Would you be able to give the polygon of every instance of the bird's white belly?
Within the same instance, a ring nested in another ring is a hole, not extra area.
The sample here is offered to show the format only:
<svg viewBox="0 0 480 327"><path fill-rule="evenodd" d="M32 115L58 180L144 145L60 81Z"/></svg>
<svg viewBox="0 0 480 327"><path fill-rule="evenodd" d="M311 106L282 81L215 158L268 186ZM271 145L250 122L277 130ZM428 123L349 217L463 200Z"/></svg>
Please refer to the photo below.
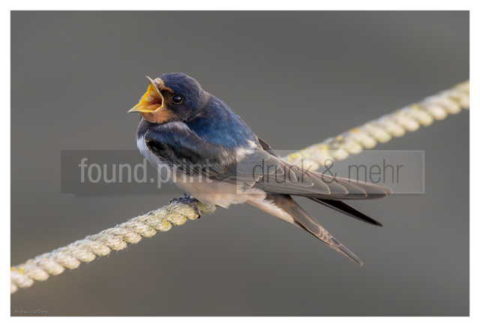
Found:
<svg viewBox="0 0 480 327"><path fill-rule="evenodd" d="M240 204L249 201L256 201L263 200L266 196L265 192L261 190L253 188L246 190L239 186L234 184L210 180L201 176L193 177L177 174L175 181L174 179L175 184L199 200L211 204L217 205L221 207L226 208L233 204Z"/></svg>

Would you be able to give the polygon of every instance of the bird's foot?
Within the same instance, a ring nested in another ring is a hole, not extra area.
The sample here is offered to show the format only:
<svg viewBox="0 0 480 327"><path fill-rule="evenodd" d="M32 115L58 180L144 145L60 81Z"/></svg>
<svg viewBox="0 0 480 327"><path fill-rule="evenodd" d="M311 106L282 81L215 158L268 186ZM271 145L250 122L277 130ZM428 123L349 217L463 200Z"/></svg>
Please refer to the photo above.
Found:
<svg viewBox="0 0 480 327"><path fill-rule="evenodd" d="M193 208L198 216L197 220L198 219L201 219L202 213L198 205L202 203L201 202L190 195L186 193L184 193L184 195L180 197L173 199L170 203L176 202L188 205Z"/></svg>

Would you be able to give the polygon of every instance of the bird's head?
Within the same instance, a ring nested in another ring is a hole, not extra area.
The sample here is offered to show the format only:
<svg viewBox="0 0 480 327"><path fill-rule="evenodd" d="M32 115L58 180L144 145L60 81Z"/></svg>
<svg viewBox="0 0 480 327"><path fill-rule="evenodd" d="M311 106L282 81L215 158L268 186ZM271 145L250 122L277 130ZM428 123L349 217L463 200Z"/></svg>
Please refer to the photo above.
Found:
<svg viewBox="0 0 480 327"><path fill-rule="evenodd" d="M202 89L201 85L193 78L183 73L168 73L154 79L147 77L149 83L147 90L140 100L129 112L137 112L141 114L144 119L152 123L162 124L174 121L187 121L197 115L206 104L210 95Z"/></svg>

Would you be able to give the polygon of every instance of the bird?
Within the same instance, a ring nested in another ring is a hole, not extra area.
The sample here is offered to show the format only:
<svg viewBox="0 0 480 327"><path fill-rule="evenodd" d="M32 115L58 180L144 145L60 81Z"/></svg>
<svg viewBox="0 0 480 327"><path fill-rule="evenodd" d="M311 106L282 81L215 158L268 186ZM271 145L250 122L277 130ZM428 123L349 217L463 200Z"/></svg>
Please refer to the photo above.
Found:
<svg viewBox="0 0 480 327"><path fill-rule="evenodd" d="M128 111L140 114L141 118L137 130L136 143L141 154L154 166L167 168L171 179L181 189L200 201L212 205L225 208L235 204L248 204L282 220L301 228L331 248L359 265L363 265L363 261L352 251L340 242L315 219L301 207L294 197L304 197L354 218L378 226L383 226L380 222L350 206L343 200L373 199L383 197L391 193L389 188L383 186L311 171L289 163L280 158L268 143L256 135L250 127L224 101L203 89L198 81L185 73L165 73L153 79L147 76L148 82L147 90L136 104Z"/></svg>

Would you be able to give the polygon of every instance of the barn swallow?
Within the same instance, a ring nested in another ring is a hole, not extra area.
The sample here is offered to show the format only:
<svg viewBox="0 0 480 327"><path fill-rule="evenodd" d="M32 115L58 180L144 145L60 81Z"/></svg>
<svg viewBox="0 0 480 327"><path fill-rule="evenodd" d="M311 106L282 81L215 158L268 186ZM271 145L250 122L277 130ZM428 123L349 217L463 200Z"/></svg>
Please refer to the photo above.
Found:
<svg viewBox="0 0 480 327"><path fill-rule="evenodd" d="M381 226L379 222L351 207L342 200L379 198L388 194L389 190L381 186L328 175L303 169L290 164L278 157L269 145L257 136L241 118L231 110L229 106L217 97L204 90L195 79L183 73L168 73L154 79L150 78L146 92L139 101L129 112L138 112L142 118L137 131L137 146L142 155L153 165L166 167L170 169L173 181L181 188L202 202L226 208L233 204L246 203L305 230L333 249L359 264L363 264L359 257L336 239L294 200L293 196L304 197L353 217L371 224Z"/></svg>

